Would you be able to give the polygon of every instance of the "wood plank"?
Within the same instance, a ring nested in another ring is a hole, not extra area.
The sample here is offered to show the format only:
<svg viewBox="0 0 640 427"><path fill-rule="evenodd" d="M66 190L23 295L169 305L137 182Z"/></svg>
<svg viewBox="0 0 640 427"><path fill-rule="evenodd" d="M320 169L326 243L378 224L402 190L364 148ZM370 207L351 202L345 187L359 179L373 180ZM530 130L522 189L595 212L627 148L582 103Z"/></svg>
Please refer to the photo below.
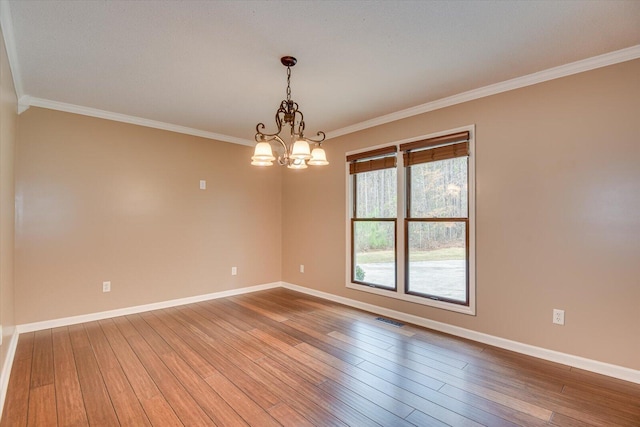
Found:
<svg viewBox="0 0 640 427"><path fill-rule="evenodd" d="M100 370L115 411L121 425L126 426L147 426L151 424L143 408L119 363L116 355L113 351L100 325L96 322L91 322L85 325L87 334L92 347Z"/></svg>
<svg viewBox="0 0 640 427"><path fill-rule="evenodd" d="M29 405L30 383L32 358L22 358L14 360L11 372L10 379L5 402L5 407L2 416L1 426L14 427L22 427L27 425L27 418ZM17 345L20 346L20 339Z"/></svg>
<svg viewBox="0 0 640 427"><path fill-rule="evenodd" d="M294 373L302 379L312 384L317 385L325 381L326 377L317 372L311 365L301 364L286 353L293 347L266 334L257 339L258 330L253 329L248 335L258 343L263 346L263 351L275 362L287 367L287 371ZM249 335L253 333L255 335Z"/></svg>
<svg viewBox="0 0 640 427"><path fill-rule="evenodd" d="M438 392L464 403L512 422L529 427L541 427L549 424L545 421L527 414L499 404L493 401L451 386L446 383Z"/></svg>
<svg viewBox="0 0 640 427"><path fill-rule="evenodd" d="M493 400L498 403L547 421L551 418L552 411L510 396L510 393L500 392L487 387L480 380L471 383L463 371L440 366L433 368L427 363L421 363L392 354L383 350L369 351L369 347L337 332L331 332L331 336L357 348L364 349L365 353L358 354L373 363L384 368L391 367L397 370L398 366L410 369L404 375L410 379L412 375L411 371L415 371L433 379L450 384L483 397L491 396Z"/></svg>
<svg viewBox="0 0 640 427"><path fill-rule="evenodd" d="M230 324L219 319L204 309L196 306L190 309L184 308L179 311L192 320L193 324L197 325L198 329L208 336L207 341L212 342L223 343L251 360L257 360L264 357L264 353L257 348L247 344L241 340L238 340L238 336L231 333L235 328ZM237 334L242 331L236 331Z"/></svg>
<svg viewBox="0 0 640 427"><path fill-rule="evenodd" d="M90 347L90 343L85 329L84 324L78 324L74 325L68 326L68 330L73 348L78 349L84 347Z"/></svg>
<svg viewBox="0 0 640 427"><path fill-rule="evenodd" d="M156 395L150 398L144 399L141 403L149 419L153 424L154 426L173 427L183 427L184 425L179 419L167 401L163 397L162 395Z"/></svg>
<svg viewBox="0 0 640 427"><path fill-rule="evenodd" d="M593 427L596 425L580 421L575 419L559 413L554 413L550 425L564 427Z"/></svg>
<svg viewBox="0 0 640 427"><path fill-rule="evenodd" d="M233 301L223 301L226 310L232 313L232 315L241 317L255 328L264 330L275 336L279 339L293 345L297 345L302 341L292 334L287 333L287 330L281 328L281 323L259 314L251 310L249 310Z"/></svg>
<svg viewBox="0 0 640 427"><path fill-rule="evenodd" d="M418 410L415 411L407 417L407 421L411 422L417 426L442 427L448 427L451 425L440 421L439 420L428 415Z"/></svg>
<svg viewBox="0 0 640 427"><path fill-rule="evenodd" d="M278 377L282 379L290 388L297 393L291 394L287 402L295 408L306 408L305 414L313 420L316 425L321 426L354 426L377 425L367 417L331 394L326 392L318 387L314 387L303 381L299 380L296 376L285 371L277 367L274 363L267 365L279 373ZM258 362L262 365L268 364L268 357Z"/></svg>
<svg viewBox="0 0 640 427"><path fill-rule="evenodd" d="M134 314L121 319L121 321L115 323L119 328L131 325L135 330L137 335L143 336L148 343L153 348L155 353L160 356L174 352L172 348L161 335L159 335L139 314Z"/></svg>
<svg viewBox="0 0 640 427"><path fill-rule="evenodd" d="M40 331L35 333L33 345L32 373L31 374L31 388L35 388L54 383L53 351L51 335L51 329Z"/></svg>
<svg viewBox="0 0 640 427"><path fill-rule="evenodd" d="M225 401L238 412L241 417L250 425L255 426L271 426L276 427L280 425L275 419L252 399L245 394L223 375L217 374L207 378L206 381L214 390L218 391Z"/></svg>
<svg viewBox="0 0 640 427"><path fill-rule="evenodd" d="M76 361L78 376L82 392L87 417L90 425L102 425L109 426L114 425L119 425L118 420L113 407L93 352L91 347L82 346L79 348L74 348L74 357Z"/></svg>
<svg viewBox="0 0 640 427"><path fill-rule="evenodd" d="M119 363L136 395L140 401L145 401L160 393L159 389L131 347L114 322L110 320L104 320L99 323Z"/></svg>
<svg viewBox="0 0 640 427"><path fill-rule="evenodd" d="M335 416L335 408L336 404L331 400L327 401L322 394L314 385L306 381L291 370L289 365L283 365L267 357L256 362L265 370L283 381L287 386L280 389L287 394L286 398L284 402L305 415L313 423L318 426L336 426L343 427L347 425Z"/></svg>
<svg viewBox="0 0 640 427"><path fill-rule="evenodd" d="M457 419L457 422L467 423L471 420L480 424L496 426L506 426L515 427L513 423L467 404L448 397L435 390L413 383L413 388L408 381L397 381L397 376L391 373L385 375L385 370L377 370L374 375L357 366L355 367L336 360L330 356L306 344L297 346L306 353L331 365L379 390L390 394L414 408L424 408L429 407L437 409L443 419Z"/></svg>
<svg viewBox="0 0 640 427"><path fill-rule="evenodd" d="M240 352L225 344L217 341L205 334L196 326L191 323L195 318L188 313L181 312L176 310L174 313L179 318L183 325L187 325L190 329L191 333L199 337L202 342L206 343L205 352L216 367L220 367L220 371L226 375L233 372L232 378L237 379L243 378L245 387L243 390L246 393L264 409L268 409L280 402L279 398L260 377L254 371L250 360Z"/></svg>
<svg viewBox="0 0 640 427"><path fill-rule="evenodd" d="M401 417L383 408L378 400L372 401L332 380L328 380L318 386L322 389L356 410L361 414L367 417L370 421L363 425L374 423L384 426L413 427L413 425L405 420ZM409 412L404 416L408 416L414 409L409 407Z"/></svg>
<svg viewBox="0 0 640 427"><path fill-rule="evenodd" d="M220 426L243 426L248 425L238 414L208 383L195 373L185 361L173 353L166 353L161 356L165 364L189 392L200 406L215 423Z"/></svg>
<svg viewBox="0 0 640 427"><path fill-rule="evenodd" d="M247 331L253 329L255 326L243 320L243 316L239 316L227 308L225 306L225 301L220 299L216 300L212 300L200 303L199 304L206 309L211 312L218 314L223 317L236 328L240 330Z"/></svg>
<svg viewBox="0 0 640 427"><path fill-rule="evenodd" d="M343 342L318 331L314 327L313 323L305 322L298 320L294 322L288 321L283 323L303 333L306 337L303 342L320 349L348 363L355 365L362 363L365 359L359 356L367 353L357 348L352 347Z"/></svg>
<svg viewBox="0 0 640 427"><path fill-rule="evenodd" d="M592 404L594 400L604 405L617 411L625 412L630 415L636 416L640 416L640 395L630 396L626 394L619 394L606 389L591 387L582 387L574 384L570 385L565 385L561 393L583 402L588 402Z"/></svg>
<svg viewBox="0 0 640 427"><path fill-rule="evenodd" d="M290 407L284 403L280 403L268 411L270 415L285 427L312 427L315 425L310 422L301 414L294 410Z"/></svg>
<svg viewBox="0 0 640 427"><path fill-rule="evenodd" d="M36 387L31 389L29 399L28 422L28 427L53 427L57 426L56 406L55 387L54 383Z"/></svg>
<svg viewBox="0 0 640 427"><path fill-rule="evenodd" d="M268 409L279 403L279 399L275 396L273 392L266 387L260 382L252 378L245 372L233 364L221 354L213 347L199 340L195 335L191 333L192 329L188 327L188 321L172 316L164 316L162 319L166 325L170 328L178 335L195 351L204 359L213 366L233 379L235 385L261 407ZM210 377L217 377L215 374Z"/></svg>
<svg viewBox="0 0 640 427"><path fill-rule="evenodd" d="M353 366L332 356L326 355L331 358L330 364L312 357L301 351L296 347L292 347L285 351L295 360L301 364L312 367L321 374L331 380L348 389L352 392L376 401L377 405L395 415L399 417L403 418L412 412L413 408L379 390L372 387L366 382L352 376L342 374L336 366L341 364ZM265 343L274 341L275 339L260 331L254 329L253 333L257 336L263 339Z"/></svg>
<svg viewBox="0 0 640 427"><path fill-rule="evenodd" d="M163 337L176 353L180 355L187 363L202 379L220 372L215 368L206 359L201 356L184 341L181 337L168 327L164 323L160 318L167 316L165 313L154 312L144 316L143 319L159 334Z"/></svg>
<svg viewBox="0 0 640 427"><path fill-rule="evenodd" d="M127 340L138 357L147 370L178 417L185 425L210 426L214 426L215 424L196 402L193 398L176 379L164 364L160 358L151 348L141 335L129 335Z"/></svg>
<svg viewBox="0 0 640 427"><path fill-rule="evenodd" d="M274 311L265 308L266 303L262 306L258 306L247 301L247 299L239 298L230 298L231 301L244 307L261 315L277 322L282 322L288 320L288 318Z"/></svg>
<svg viewBox="0 0 640 427"><path fill-rule="evenodd" d="M416 353L402 351L392 347L395 351L381 349L381 348L371 345L359 339L348 336L340 332L334 331L327 334L330 336L344 342L352 347L361 349L371 354L375 354L393 361L398 357L431 367L445 373L450 374L455 376L460 375L464 375L460 369L438 361L424 357Z"/></svg>
<svg viewBox="0 0 640 427"><path fill-rule="evenodd" d="M30 332L28 333L20 334L18 338L18 342L15 355L14 356L14 361L25 359L33 359L33 348L35 336L35 332Z"/></svg>
<svg viewBox="0 0 640 427"><path fill-rule="evenodd" d="M88 425L88 421L81 389L76 368L75 358L73 354L73 350L67 327L52 331L55 381L55 389L58 425L67 426L84 426Z"/></svg>
<svg viewBox="0 0 640 427"><path fill-rule="evenodd" d="M150 419L145 411L147 408L141 404L121 368L117 368L103 372L103 378L109 394L120 425L125 426L137 427L155 425L165 421L162 419Z"/></svg>

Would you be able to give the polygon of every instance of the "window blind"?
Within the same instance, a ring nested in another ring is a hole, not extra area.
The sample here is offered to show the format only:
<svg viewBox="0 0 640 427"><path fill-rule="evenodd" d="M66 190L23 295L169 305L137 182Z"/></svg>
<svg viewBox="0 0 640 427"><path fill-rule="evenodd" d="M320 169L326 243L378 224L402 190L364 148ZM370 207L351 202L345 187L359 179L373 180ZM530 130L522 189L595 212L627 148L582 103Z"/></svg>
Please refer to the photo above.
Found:
<svg viewBox="0 0 640 427"><path fill-rule="evenodd" d="M461 132L454 134L446 135L429 139L402 144L400 146L400 150L404 152L403 157L405 166L454 158L468 156L469 146L469 132Z"/></svg>
<svg viewBox="0 0 640 427"><path fill-rule="evenodd" d="M396 158L395 154L397 151L397 146L389 146L365 152L350 155L345 158L350 164L350 174L353 174L378 170L396 167Z"/></svg>

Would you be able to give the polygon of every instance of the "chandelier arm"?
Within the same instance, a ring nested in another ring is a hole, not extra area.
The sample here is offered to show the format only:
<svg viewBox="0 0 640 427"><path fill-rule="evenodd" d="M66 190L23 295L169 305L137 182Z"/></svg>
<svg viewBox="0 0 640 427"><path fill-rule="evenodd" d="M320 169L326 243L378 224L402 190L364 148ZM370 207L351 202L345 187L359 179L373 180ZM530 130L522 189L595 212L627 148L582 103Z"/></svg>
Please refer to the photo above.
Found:
<svg viewBox="0 0 640 427"><path fill-rule="evenodd" d="M256 141L260 141L262 140L257 138L261 138L272 137L276 136L280 134L282 130L282 120L280 117L280 113L284 113L281 106L276 113L275 118L277 129L275 133L270 134L264 132L265 126L263 123L259 123L256 127Z"/></svg>
<svg viewBox="0 0 640 427"><path fill-rule="evenodd" d="M286 154L287 152L287 147L285 142L276 134L271 135L269 134L265 134L259 131L255 134L255 138L256 142L266 142L270 143L273 141L277 141L284 149ZM262 123L258 124L262 126Z"/></svg>
<svg viewBox="0 0 640 427"><path fill-rule="evenodd" d="M316 136L320 137L316 139L314 138L303 138L308 142L317 143L319 144L325 140L326 136L324 132L322 131L318 131L316 135Z"/></svg>
<svg viewBox="0 0 640 427"><path fill-rule="evenodd" d="M274 140L280 143L283 148L285 153L287 156L288 158L288 148L285 142L277 135L275 135L272 140Z"/></svg>

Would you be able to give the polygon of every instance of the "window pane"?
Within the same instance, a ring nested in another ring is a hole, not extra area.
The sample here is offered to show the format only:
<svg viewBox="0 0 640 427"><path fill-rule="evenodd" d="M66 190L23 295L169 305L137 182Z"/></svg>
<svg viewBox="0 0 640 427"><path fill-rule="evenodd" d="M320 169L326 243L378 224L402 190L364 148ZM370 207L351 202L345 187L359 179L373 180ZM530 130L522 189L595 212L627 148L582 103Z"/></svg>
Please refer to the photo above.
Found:
<svg viewBox="0 0 640 427"><path fill-rule="evenodd" d="M410 217L415 218L467 218L468 202L467 170L468 157L459 157L440 161L424 163L411 166L411 191L410 198L411 208Z"/></svg>
<svg viewBox="0 0 640 427"><path fill-rule="evenodd" d="M395 289L396 278L395 231L395 221L354 221L354 245L353 276L352 280L387 288Z"/></svg>
<svg viewBox="0 0 640 427"><path fill-rule="evenodd" d="M409 249L408 258L408 291L466 303L467 299L466 279L467 275L466 250L466 224L462 222L408 222L408 245Z"/></svg>
<svg viewBox="0 0 640 427"><path fill-rule="evenodd" d="M368 172L358 173L356 176L356 199L357 207L356 214L358 218L395 218L397 214L396 205L397 180L396 173L396 168L389 168Z"/></svg>

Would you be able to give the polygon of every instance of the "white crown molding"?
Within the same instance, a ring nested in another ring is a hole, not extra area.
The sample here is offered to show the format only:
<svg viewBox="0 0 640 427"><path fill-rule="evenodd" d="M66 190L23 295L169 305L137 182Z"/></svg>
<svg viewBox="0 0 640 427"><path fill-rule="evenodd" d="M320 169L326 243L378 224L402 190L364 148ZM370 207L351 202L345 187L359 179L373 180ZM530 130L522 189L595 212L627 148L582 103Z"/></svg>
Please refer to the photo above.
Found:
<svg viewBox="0 0 640 427"><path fill-rule="evenodd" d="M31 98L29 95L24 95L18 98L18 114L22 114L24 111L28 110L30 106Z"/></svg>
<svg viewBox="0 0 640 427"><path fill-rule="evenodd" d="M250 146L255 145L254 141L206 131L158 121L102 110L66 103L27 96L19 98L29 104L23 111L32 106L67 112L88 116L121 122L185 134L236 144Z"/></svg>
<svg viewBox="0 0 640 427"><path fill-rule="evenodd" d="M16 330L20 333L24 333L65 326L122 316L178 306L243 294L280 287L280 282L274 282L265 284L200 295L148 304L94 313L50 320L18 325Z"/></svg>
<svg viewBox="0 0 640 427"><path fill-rule="evenodd" d="M19 334L17 328L13 328L5 359L0 374L0 417L1 419L3 410L9 382L10 375L16 350L17 346L18 338Z"/></svg>
<svg viewBox="0 0 640 427"><path fill-rule="evenodd" d="M327 139L334 138L388 123L447 107L481 98L524 87L607 66L640 58L640 44L631 47L556 67L465 92L438 100L402 110L341 128L327 133Z"/></svg>
<svg viewBox="0 0 640 427"><path fill-rule="evenodd" d="M581 357L514 341L448 324L362 302L285 282L281 282L282 287L349 306L369 312L393 318L427 328L483 343L527 355L597 373L631 382L640 384L640 371L620 366Z"/></svg>
<svg viewBox="0 0 640 427"><path fill-rule="evenodd" d="M479 88L399 111L327 132L327 139L330 139L421 114L508 91L623 62L640 58L640 44L631 47L593 57ZM19 114L34 106L133 124L248 146L254 146L254 141L153 120L66 103L27 96L23 91L13 34L8 1L0 0L0 19L19 104L18 109Z"/></svg>
<svg viewBox="0 0 640 427"><path fill-rule="evenodd" d="M4 39L10 68L17 97L19 99L24 95L19 64L15 42L11 15L9 1L3 0L0 3L0 25Z"/></svg>

